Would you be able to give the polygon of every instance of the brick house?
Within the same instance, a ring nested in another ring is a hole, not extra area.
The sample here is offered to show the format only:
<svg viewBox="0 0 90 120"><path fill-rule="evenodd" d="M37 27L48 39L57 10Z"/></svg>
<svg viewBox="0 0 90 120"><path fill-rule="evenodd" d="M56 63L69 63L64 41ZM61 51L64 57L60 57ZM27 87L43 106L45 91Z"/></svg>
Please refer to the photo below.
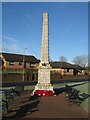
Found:
<svg viewBox="0 0 90 120"><path fill-rule="evenodd" d="M74 75L74 73L75 67L71 64L67 62L54 61L50 63L52 68L51 71L51 77L53 80L56 76L57 79L61 79L62 76L68 76L72 75L70 76Z"/></svg>
<svg viewBox="0 0 90 120"><path fill-rule="evenodd" d="M55 61L53 62L51 62L52 70L51 68L52 73L60 73L62 75L73 75L74 71L74 66L71 64L67 62L63 62Z"/></svg>
<svg viewBox="0 0 90 120"><path fill-rule="evenodd" d="M74 75L85 75L85 68L80 66L81 65L73 64L74 68L75 68L74 73Z"/></svg>
<svg viewBox="0 0 90 120"><path fill-rule="evenodd" d="M11 72L16 71L17 74L17 71L21 73L23 73L23 68L24 70L25 76L25 80L29 81L30 80L37 80L38 75L37 74L38 68L38 64L40 60L39 60L35 57L30 55L26 55L24 56L20 54L5 53L0 53L0 61L2 62L1 69L3 69L3 71L5 71L10 72L11 70ZM24 57L24 62L23 60ZM24 64L24 68L23 66ZM4 79L4 76L3 77Z"/></svg>
<svg viewBox="0 0 90 120"><path fill-rule="evenodd" d="M39 62L39 60L33 56L29 55L25 55L25 58L23 55L18 54L6 53L0 53L0 59L4 62L2 66L3 66L3 69L8 70L22 70L23 68L23 64L24 62L24 66L25 70L30 70L30 69L35 67L35 65L36 67ZM23 57L24 57L24 61L23 62Z"/></svg>
<svg viewBox="0 0 90 120"><path fill-rule="evenodd" d="M16 74L10 75L13 77L9 77L9 81L11 78L11 82L14 78L16 79L17 78L18 81L18 79L22 80L23 69L24 69L25 77L25 81L30 81L37 80L38 78L38 67L40 60L39 60L35 57L30 55L26 55L24 56L20 54L4 53L0 53L0 68L4 70L2 71L7 71L7 73L11 71L11 72L16 71L17 74L17 71L22 74L19 74L16 76ZM50 61L51 68L52 66L51 71L51 80L60 80L62 76L69 76L78 75L79 71L82 70L83 70L83 68L77 65L73 65L67 62L53 61L51 63ZM4 73L3 78L4 81L4 76L6 78ZM24 67L23 68L23 64L24 62ZM15 75L15 77L12 76ZM20 77L17 77L18 75ZM24 57L24 61L23 60ZM8 74L7 75L8 77Z"/></svg>

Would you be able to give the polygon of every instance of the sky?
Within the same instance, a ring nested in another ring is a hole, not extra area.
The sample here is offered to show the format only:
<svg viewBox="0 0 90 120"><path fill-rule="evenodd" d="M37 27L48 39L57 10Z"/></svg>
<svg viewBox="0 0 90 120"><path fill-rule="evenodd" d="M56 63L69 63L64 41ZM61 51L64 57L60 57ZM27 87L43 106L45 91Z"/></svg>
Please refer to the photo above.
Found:
<svg viewBox="0 0 90 120"><path fill-rule="evenodd" d="M14 3L7 2L3 2L2 5L2 52L10 53L23 54L25 49L25 54L29 55L33 55L40 60L41 52L42 30L43 14L46 10L49 14L49 53L51 60L56 61L58 61L60 57L62 55L66 57L68 62L72 62L73 58L77 56L86 55L88 55L88 3L86 2L12 2Z"/></svg>

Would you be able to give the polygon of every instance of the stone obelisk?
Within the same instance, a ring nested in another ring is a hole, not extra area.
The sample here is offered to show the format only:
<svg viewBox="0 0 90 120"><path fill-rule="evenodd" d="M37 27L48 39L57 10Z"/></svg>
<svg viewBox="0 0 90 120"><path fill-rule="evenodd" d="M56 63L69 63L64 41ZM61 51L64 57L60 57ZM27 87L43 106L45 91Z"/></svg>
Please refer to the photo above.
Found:
<svg viewBox="0 0 90 120"><path fill-rule="evenodd" d="M49 21L48 16L49 18L48 12L45 12L43 15L43 20L42 35L42 39L41 54L41 62L39 63L38 78L38 82L35 87L35 90L33 91L38 90L48 90L46 91L50 90L53 91L53 87L50 83L50 71L51 67L49 63Z"/></svg>

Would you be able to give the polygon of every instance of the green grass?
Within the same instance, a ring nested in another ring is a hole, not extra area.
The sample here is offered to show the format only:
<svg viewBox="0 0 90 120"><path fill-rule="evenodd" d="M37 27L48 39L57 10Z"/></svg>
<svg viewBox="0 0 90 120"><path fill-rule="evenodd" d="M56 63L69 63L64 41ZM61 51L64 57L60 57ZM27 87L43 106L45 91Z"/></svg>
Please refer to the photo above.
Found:
<svg viewBox="0 0 90 120"><path fill-rule="evenodd" d="M24 90L34 90L35 86L36 85L30 85L32 86L28 85L30 86L24 86Z"/></svg>
<svg viewBox="0 0 90 120"><path fill-rule="evenodd" d="M89 94L88 87L89 85L90 87L90 82L87 82L89 83L79 86L78 86L75 88L79 90L83 93L84 92ZM87 99L80 105L85 111L90 112L89 101L90 101L90 97Z"/></svg>

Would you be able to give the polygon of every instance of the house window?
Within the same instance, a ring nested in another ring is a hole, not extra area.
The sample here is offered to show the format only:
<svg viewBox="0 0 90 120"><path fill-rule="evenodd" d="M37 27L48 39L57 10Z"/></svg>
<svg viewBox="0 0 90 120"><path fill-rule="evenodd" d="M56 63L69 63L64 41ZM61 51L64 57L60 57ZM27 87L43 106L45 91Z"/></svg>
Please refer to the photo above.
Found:
<svg viewBox="0 0 90 120"><path fill-rule="evenodd" d="M67 69L67 72L69 72L69 69Z"/></svg>
<svg viewBox="0 0 90 120"><path fill-rule="evenodd" d="M26 68L26 62L24 62L24 68Z"/></svg>
<svg viewBox="0 0 90 120"><path fill-rule="evenodd" d="M32 74L32 81L35 80L35 74Z"/></svg>
<svg viewBox="0 0 90 120"><path fill-rule="evenodd" d="M20 63L19 61L19 65L22 65L21 61Z"/></svg>
<svg viewBox="0 0 90 120"><path fill-rule="evenodd" d="M35 67L35 64L32 64L29 66L34 67Z"/></svg>
<svg viewBox="0 0 90 120"><path fill-rule="evenodd" d="M4 64L4 62L0 57L0 66Z"/></svg>
<svg viewBox="0 0 90 120"><path fill-rule="evenodd" d="M32 68L36 67L35 66L35 64L31 63L30 66Z"/></svg>
<svg viewBox="0 0 90 120"><path fill-rule="evenodd" d="M14 65L14 62L13 61L9 61L9 65Z"/></svg>

